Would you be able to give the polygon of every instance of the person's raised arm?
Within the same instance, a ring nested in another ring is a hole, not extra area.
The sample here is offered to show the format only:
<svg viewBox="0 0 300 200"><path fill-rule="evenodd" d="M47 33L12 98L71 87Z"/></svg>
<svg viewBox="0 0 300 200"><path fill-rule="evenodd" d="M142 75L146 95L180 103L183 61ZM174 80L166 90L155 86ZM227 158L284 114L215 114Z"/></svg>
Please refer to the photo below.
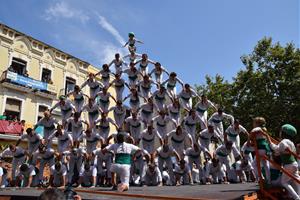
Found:
<svg viewBox="0 0 300 200"><path fill-rule="evenodd" d="M117 103L117 101L114 96L113 97L110 93L109 96L112 100L113 99L114 102Z"/></svg>
<svg viewBox="0 0 300 200"><path fill-rule="evenodd" d="M57 102L49 111L51 114L53 110L57 108L60 104L60 102Z"/></svg>
<svg viewBox="0 0 300 200"><path fill-rule="evenodd" d="M126 47L127 46L129 42L126 42L123 47ZM126 57L126 56L125 55L125 57Z"/></svg>

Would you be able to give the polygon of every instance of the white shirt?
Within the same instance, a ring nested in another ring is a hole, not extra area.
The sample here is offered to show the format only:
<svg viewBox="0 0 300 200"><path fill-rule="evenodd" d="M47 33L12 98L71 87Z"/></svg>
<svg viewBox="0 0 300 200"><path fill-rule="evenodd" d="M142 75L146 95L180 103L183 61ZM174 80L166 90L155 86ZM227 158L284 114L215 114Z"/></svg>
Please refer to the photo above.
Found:
<svg viewBox="0 0 300 200"><path fill-rule="evenodd" d="M140 128L141 128L141 120L142 120L140 116L139 116L135 119L134 120L132 116L130 117L128 117L125 121L125 122L130 125L130 128L135 128L133 129Z"/></svg>
<svg viewBox="0 0 300 200"><path fill-rule="evenodd" d="M55 118L51 117L48 119L47 119L43 117L43 118L40 119L36 125L39 126L43 126L47 128L53 127L54 130L55 126L54 128L55 124L58 125L58 122Z"/></svg>
<svg viewBox="0 0 300 200"><path fill-rule="evenodd" d="M87 79L81 86L81 88L85 87L87 84L90 88L94 88L100 86L98 87L103 87L103 85L94 79L93 80Z"/></svg>
<svg viewBox="0 0 300 200"><path fill-rule="evenodd" d="M85 104L87 105L83 106L82 111L86 111L85 110L89 113L93 113L97 111L99 112L99 108L98 104L94 103L93 105Z"/></svg>
<svg viewBox="0 0 300 200"><path fill-rule="evenodd" d="M36 175L35 168L33 165L29 165L29 168L25 171L23 171L19 170L19 172L18 176L24 176L25 178L29 178L31 176L35 176Z"/></svg>
<svg viewBox="0 0 300 200"><path fill-rule="evenodd" d="M16 150L17 151L13 152L8 148L6 149L2 152L1 157L5 157L9 156L16 157L22 157L22 154L24 157L25 153L25 150L21 147L17 146L16 149Z"/></svg>
<svg viewBox="0 0 300 200"><path fill-rule="evenodd" d="M168 145L169 149L168 147L168 151L164 152L166 151L163 151L163 147L162 146L160 147L156 150L159 156L160 157L164 159L171 157L178 152L176 152L176 151L172 146Z"/></svg>
<svg viewBox="0 0 300 200"><path fill-rule="evenodd" d="M140 139L144 141L142 142L153 143L154 143L155 139L154 141L155 137L159 137L157 138L161 139L161 137L158 132L154 129L152 129L152 133L150 134L148 130L149 129L145 129L140 135Z"/></svg>
<svg viewBox="0 0 300 200"><path fill-rule="evenodd" d="M232 152L235 158L239 156L240 156L240 152L239 151L234 144L230 150L227 149L225 145L221 145L216 149L215 153L216 151L216 155L220 155L219 154L226 156L225 157L230 155L231 151Z"/></svg>
<svg viewBox="0 0 300 200"><path fill-rule="evenodd" d="M196 113L194 118L190 115L184 118L185 125L188 126L195 126L196 124L201 122L201 119L198 114L197 115Z"/></svg>
<svg viewBox="0 0 300 200"><path fill-rule="evenodd" d="M230 125L226 130L225 132L228 134L228 137L235 137L239 135L241 133L247 133L247 131L243 126L239 125L238 129L236 129L235 130L234 125Z"/></svg>
<svg viewBox="0 0 300 200"><path fill-rule="evenodd" d="M175 166L175 172L181 175L183 175L191 172L191 170L188 164L185 164L185 167L183 169L178 165Z"/></svg>
<svg viewBox="0 0 300 200"><path fill-rule="evenodd" d="M83 177L83 183L85 184L89 184L91 180L91 177L96 177L97 175L97 170L96 166L90 166L90 169L89 170L85 170L84 168L84 164L83 164L79 174L79 176Z"/></svg>
<svg viewBox="0 0 300 200"><path fill-rule="evenodd" d="M209 100L207 100L207 103L202 103L202 101L200 101L200 102L195 105L197 106L195 106L197 111L201 112L205 111L210 107L214 107L214 104Z"/></svg>
<svg viewBox="0 0 300 200"><path fill-rule="evenodd" d="M106 147L105 149L109 151L111 151L115 154L121 154L119 153L127 154L131 154L136 153L134 152L140 149L140 148L132 144L131 144L124 142L122 143L118 143L112 144Z"/></svg>
<svg viewBox="0 0 300 200"><path fill-rule="evenodd" d="M35 133L31 136L28 134L23 134L20 138L21 140L25 140L26 139L31 143L35 143L41 140L43 138L41 136Z"/></svg>
<svg viewBox="0 0 300 200"><path fill-rule="evenodd" d="M168 122L173 122L173 124L176 124L176 121L171 118L172 117L166 116L164 118L160 115L159 115L155 117L154 116L153 121L155 121L158 126L166 126Z"/></svg>
<svg viewBox="0 0 300 200"><path fill-rule="evenodd" d="M234 117L231 115L227 114L223 112L222 115L219 115L218 112L216 112L210 117L209 122L218 123L222 122L225 117L226 119L230 120L230 123L233 124L234 122Z"/></svg>
<svg viewBox="0 0 300 200"><path fill-rule="evenodd" d="M58 107L60 107L61 111L70 111L68 110L72 111L70 110L75 109L75 107L69 99L66 99L64 105L61 105L63 104L59 101L50 109L53 110Z"/></svg>
<svg viewBox="0 0 300 200"><path fill-rule="evenodd" d="M55 168L55 165L53 165L50 169L50 174L54 176L54 179L57 179L63 176L66 176L67 172L67 170L65 166L65 164L64 166L62 163L61 168L58 172ZM55 180L54 182L56 182Z"/></svg>

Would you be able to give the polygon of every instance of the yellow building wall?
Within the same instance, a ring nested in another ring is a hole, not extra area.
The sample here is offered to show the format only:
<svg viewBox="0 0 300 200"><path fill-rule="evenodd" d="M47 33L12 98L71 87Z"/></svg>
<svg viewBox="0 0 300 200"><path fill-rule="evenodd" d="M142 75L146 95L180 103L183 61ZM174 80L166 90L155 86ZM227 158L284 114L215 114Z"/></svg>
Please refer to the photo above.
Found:
<svg viewBox="0 0 300 200"><path fill-rule="evenodd" d="M2 46L0 46L0 59L1 57L0 62L0 73L2 76L3 71L7 69L8 65L8 49Z"/></svg>
<svg viewBox="0 0 300 200"><path fill-rule="evenodd" d="M51 70L52 72L51 78L57 94L57 98L62 93L65 86L66 77L68 76L75 79L77 85L81 86L84 81L88 78L88 73L96 73L101 70L85 62L64 53L39 41L35 41L34 39L12 29L5 27L8 30L6 35L1 29L3 26L0 22L0 75L8 68L10 60L9 57L9 49L13 50L12 51L11 57L16 57L27 61L27 68L29 77L40 81L42 70L44 67ZM27 93L4 87L0 83L0 112L5 111L5 98L15 98L22 101L21 118L26 120L28 126L34 125L37 121L38 111L39 105L42 105L50 107L54 105L57 101L57 99L53 100L38 96L31 91ZM89 89L87 85L82 91L89 96ZM112 86L108 91L115 97L115 90ZM115 127L111 125L111 132L115 132ZM113 101L111 101L110 106L114 106L115 105ZM110 112L109 117L113 118L112 112ZM84 117L87 121L87 116L85 113ZM96 79L100 82L100 77ZM59 115L54 117L59 118ZM13 35L17 33L18 36ZM89 66L82 66L87 65Z"/></svg>
<svg viewBox="0 0 300 200"><path fill-rule="evenodd" d="M30 71L28 71L30 77L37 80L40 80L41 77L40 76L41 73L40 68L40 61L37 59L36 58L32 58L30 64Z"/></svg>

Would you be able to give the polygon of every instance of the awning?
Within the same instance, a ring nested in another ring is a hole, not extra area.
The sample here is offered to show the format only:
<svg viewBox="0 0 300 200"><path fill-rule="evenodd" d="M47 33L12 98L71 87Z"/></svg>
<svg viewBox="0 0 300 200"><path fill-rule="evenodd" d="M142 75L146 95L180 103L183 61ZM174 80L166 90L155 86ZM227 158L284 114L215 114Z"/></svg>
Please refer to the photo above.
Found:
<svg viewBox="0 0 300 200"><path fill-rule="evenodd" d="M21 135L22 133L22 128L21 124L17 122L13 122L4 120L0 120L0 133L7 134Z"/></svg>

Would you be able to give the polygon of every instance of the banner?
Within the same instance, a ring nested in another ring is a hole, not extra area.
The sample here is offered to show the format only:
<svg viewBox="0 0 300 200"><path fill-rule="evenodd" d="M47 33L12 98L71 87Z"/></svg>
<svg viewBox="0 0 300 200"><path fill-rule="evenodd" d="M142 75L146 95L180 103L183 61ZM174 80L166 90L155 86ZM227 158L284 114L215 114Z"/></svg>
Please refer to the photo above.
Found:
<svg viewBox="0 0 300 200"><path fill-rule="evenodd" d="M13 82L17 83L21 85L27 86L31 88L42 90L48 90L48 85L47 83L36 80L33 79L28 77L22 76L16 73L9 71L7 71L7 75L6 78L11 80Z"/></svg>
<svg viewBox="0 0 300 200"><path fill-rule="evenodd" d="M13 122L4 120L0 120L0 133L8 134L21 135L22 133L22 128L21 124L17 122Z"/></svg>

